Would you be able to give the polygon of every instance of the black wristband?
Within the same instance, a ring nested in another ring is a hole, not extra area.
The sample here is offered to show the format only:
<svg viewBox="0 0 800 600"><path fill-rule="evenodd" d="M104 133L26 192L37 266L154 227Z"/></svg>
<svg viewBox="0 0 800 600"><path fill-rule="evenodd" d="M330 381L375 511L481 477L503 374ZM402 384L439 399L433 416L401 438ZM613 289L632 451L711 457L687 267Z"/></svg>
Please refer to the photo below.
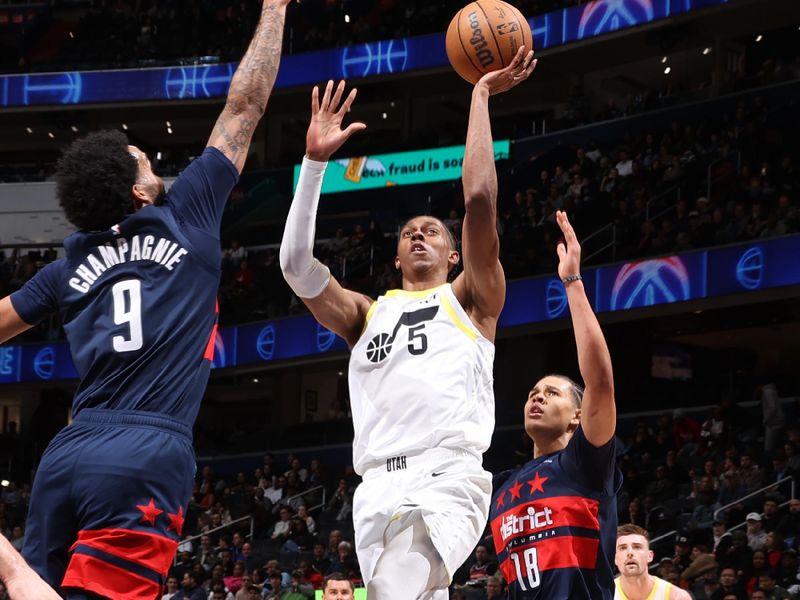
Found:
<svg viewBox="0 0 800 600"><path fill-rule="evenodd" d="M565 285L577 281L582 281L582 276L578 274L579 275L570 275L562 279L562 283Z"/></svg>

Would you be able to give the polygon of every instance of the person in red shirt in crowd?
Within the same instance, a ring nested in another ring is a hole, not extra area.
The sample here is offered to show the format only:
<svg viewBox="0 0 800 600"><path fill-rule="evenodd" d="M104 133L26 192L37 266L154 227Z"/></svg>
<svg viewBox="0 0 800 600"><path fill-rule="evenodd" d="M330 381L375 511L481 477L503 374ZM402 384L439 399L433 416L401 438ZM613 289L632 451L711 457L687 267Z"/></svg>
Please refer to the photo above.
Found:
<svg viewBox="0 0 800 600"><path fill-rule="evenodd" d="M701 425L695 420L689 417L680 409L676 409L673 413L673 434L676 448L680 456L690 456L698 451L701 440Z"/></svg>

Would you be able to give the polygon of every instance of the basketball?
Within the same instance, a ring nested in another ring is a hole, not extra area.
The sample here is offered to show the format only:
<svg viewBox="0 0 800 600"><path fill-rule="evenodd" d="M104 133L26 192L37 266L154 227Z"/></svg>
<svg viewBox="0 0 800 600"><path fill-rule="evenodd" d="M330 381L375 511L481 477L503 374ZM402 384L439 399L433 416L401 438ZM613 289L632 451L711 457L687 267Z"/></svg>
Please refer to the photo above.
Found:
<svg viewBox="0 0 800 600"><path fill-rule="evenodd" d="M510 64L520 46L524 45L528 51L533 49L532 32L526 19L515 7L501 0L478 0L468 4L457 13L450 23L446 35L446 50L449 61L457 73L473 85L486 73L506 67Z"/></svg>

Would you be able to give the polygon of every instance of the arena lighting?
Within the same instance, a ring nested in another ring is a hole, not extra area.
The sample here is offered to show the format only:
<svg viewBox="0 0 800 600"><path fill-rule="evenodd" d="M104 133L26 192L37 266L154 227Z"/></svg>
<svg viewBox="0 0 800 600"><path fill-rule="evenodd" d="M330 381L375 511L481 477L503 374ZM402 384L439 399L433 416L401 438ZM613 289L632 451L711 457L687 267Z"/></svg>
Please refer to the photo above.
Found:
<svg viewBox="0 0 800 600"><path fill-rule="evenodd" d="M664 69L664 74L669 74L671 71L671 66L670 68L669 66Z"/></svg>
<svg viewBox="0 0 800 600"><path fill-rule="evenodd" d="M383 118L384 120L388 118L388 114L385 112L383 112L381 116L382 116L382 120Z"/></svg>
<svg viewBox="0 0 800 600"><path fill-rule="evenodd" d="M71 129L74 133L76 133L78 132L78 128L72 124Z"/></svg>
<svg viewBox="0 0 800 600"><path fill-rule="evenodd" d="M252 381L252 383L259 383L259 379L257 378L253 378Z"/></svg>
<svg viewBox="0 0 800 600"><path fill-rule="evenodd" d="M169 120L167 122L166 120L166 124L167 128L171 128L171 123Z"/></svg>
<svg viewBox="0 0 800 600"><path fill-rule="evenodd" d="M170 135L171 133L172 135L173 131L172 129L168 127L167 130Z"/></svg>
<svg viewBox="0 0 800 600"><path fill-rule="evenodd" d="M344 375L343 371L339 371L338 374L339 377L342 377Z"/></svg>
<svg viewBox="0 0 800 600"><path fill-rule="evenodd" d="M663 56L661 60L661 63L664 64L668 61L668 57L667 56Z"/></svg>
<svg viewBox="0 0 800 600"><path fill-rule="evenodd" d="M712 49L709 47L707 47L703 49L702 53L703 55L707 55L711 53Z"/></svg>
<svg viewBox="0 0 800 600"><path fill-rule="evenodd" d="M127 131L128 129L128 128L127 124L123 123L122 126L123 130Z"/></svg>
<svg viewBox="0 0 800 600"><path fill-rule="evenodd" d="M350 23L350 18L348 14L346 14L345 13L344 18L345 23Z"/></svg>
<svg viewBox="0 0 800 600"><path fill-rule="evenodd" d="M71 39L74 39L74 35L72 31L69 31L68 34Z"/></svg>
<svg viewBox="0 0 800 600"><path fill-rule="evenodd" d="M762 41L763 37L763 35L759 34L755 39L756 42L758 42Z"/></svg>
<svg viewBox="0 0 800 600"><path fill-rule="evenodd" d="M3 479L5 480L0 481L0 486L4 487L8 487L10 484L10 482L11 481Z"/></svg>
<svg viewBox="0 0 800 600"><path fill-rule="evenodd" d="M32 134L33 132L33 130L29 127L27 127L26 130L29 134Z"/></svg>
<svg viewBox="0 0 800 600"><path fill-rule="evenodd" d="M162 158L162 154L159 150L156 155L156 159L159 160L163 159Z"/></svg>
<svg viewBox="0 0 800 600"><path fill-rule="evenodd" d="M55 136L54 135L52 132L48 132L48 134L47 134L49 138L54 139Z"/></svg>

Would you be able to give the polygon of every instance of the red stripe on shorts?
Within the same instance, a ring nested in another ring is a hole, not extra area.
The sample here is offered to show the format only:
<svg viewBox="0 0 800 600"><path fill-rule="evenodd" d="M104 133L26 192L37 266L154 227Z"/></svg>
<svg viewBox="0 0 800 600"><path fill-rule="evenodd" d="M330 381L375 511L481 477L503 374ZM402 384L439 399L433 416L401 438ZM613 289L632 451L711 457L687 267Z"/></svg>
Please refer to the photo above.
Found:
<svg viewBox="0 0 800 600"><path fill-rule="evenodd" d="M82 554L73 554L62 582L62 587L79 588L109 598L131 600L152 600L161 594L161 587L155 582L125 570L94 557Z"/></svg>
<svg viewBox="0 0 800 600"><path fill-rule="evenodd" d="M100 550L109 554L132 562L165 576L170 567L178 545L177 541L163 536L144 532L122 529L100 529L98 530L84 530L79 532L77 540L70 550L79 545L85 545Z"/></svg>

